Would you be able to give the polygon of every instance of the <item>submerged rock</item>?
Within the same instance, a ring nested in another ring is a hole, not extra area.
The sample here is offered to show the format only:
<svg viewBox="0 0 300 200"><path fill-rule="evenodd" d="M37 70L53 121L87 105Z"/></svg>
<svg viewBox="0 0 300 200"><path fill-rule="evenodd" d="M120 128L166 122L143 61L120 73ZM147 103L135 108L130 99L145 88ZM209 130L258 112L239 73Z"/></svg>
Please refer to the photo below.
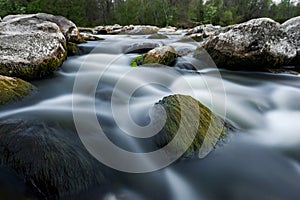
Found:
<svg viewBox="0 0 300 200"><path fill-rule="evenodd" d="M47 21L43 18L39 18L38 15L14 15L14 16L6 16L0 24L0 74L13 77L17 77L27 79L33 79L40 78L52 73L54 71L60 66L65 59L67 54L66 47L66 40L59 26L53 22Z"/></svg>
<svg viewBox="0 0 300 200"><path fill-rule="evenodd" d="M9 119L11 120L0 121L0 166L12 169L23 178L26 184L35 188L42 198L49 198L54 199L81 192L93 186L99 185L105 182L102 172L100 163L89 154L80 141L75 131L62 127L60 124L52 122L42 122L39 120L31 120Z"/></svg>
<svg viewBox="0 0 300 200"><path fill-rule="evenodd" d="M29 94L30 92L34 87L34 86L29 83L22 80L18 78L14 78L3 76L0 75L0 105L19 99Z"/></svg>
<svg viewBox="0 0 300 200"><path fill-rule="evenodd" d="M185 154L193 154L199 151L205 139L205 145L206 151L212 150L220 137L224 136L226 131L225 122L197 100L189 96L181 95L171 95L158 102L154 107L154 112L157 113L155 118L158 122L162 120L160 114L162 107L166 113L166 123L163 128L160 132L155 138L156 143L160 148L166 145L178 134L179 130L183 133L172 150L173 152L182 151L187 153ZM188 147L187 151L185 151L184 147ZM193 133L193 128L197 132ZM199 112L196 112L198 108ZM193 127L197 125L199 127Z"/></svg>
<svg viewBox="0 0 300 200"><path fill-rule="evenodd" d="M131 66L135 66L151 64L156 64L172 66L175 64L176 59L178 56L178 54L174 48L169 46L161 46L163 47L158 47L151 50L145 54L140 56L138 56L132 60L131 65Z"/></svg>
<svg viewBox="0 0 300 200"><path fill-rule="evenodd" d="M236 70L262 70L266 68L274 68L286 65L296 56L296 51L294 45L291 44L286 33L282 29L279 23L267 18L259 18L261 19L256 19L240 24L224 28L202 44L198 49L204 48L214 60L218 67Z"/></svg>
<svg viewBox="0 0 300 200"><path fill-rule="evenodd" d="M294 65L300 66L300 16L293 18L287 21L281 25L285 32L287 33L292 44L294 44L295 48L296 48L297 54L296 58L293 60L291 64Z"/></svg>

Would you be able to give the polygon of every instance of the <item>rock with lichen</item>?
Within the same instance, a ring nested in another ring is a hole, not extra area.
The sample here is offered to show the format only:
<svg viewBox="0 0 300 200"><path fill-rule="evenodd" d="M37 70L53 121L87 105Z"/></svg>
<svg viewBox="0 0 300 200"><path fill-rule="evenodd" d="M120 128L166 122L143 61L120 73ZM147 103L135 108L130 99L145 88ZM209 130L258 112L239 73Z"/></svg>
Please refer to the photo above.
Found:
<svg viewBox="0 0 300 200"><path fill-rule="evenodd" d="M20 99L25 96L29 94L32 89L33 91L34 86L29 83L18 78L7 77L5 76L0 75L0 105L2 105L6 103Z"/></svg>
<svg viewBox="0 0 300 200"><path fill-rule="evenodd" d="M100 186L106 182L102 172L102 165L94 158L90 155L81 142L75 130L71 128L66 128L62 125L56 122L43 121L39 120L10 119L0 121L0 167L2 167L13 170L21 177L27 185L36 190L36 194L40 195L40 199L68 199L67 196L75 195L88 189L94 186Z"/></svg>
<svg viewBox="0 0 300 200"><path fill-rule="evenodd" d="M296 58L294 60L293 59L291 64L294 65L300 66L300 16L296 17L295 17L288 20L284 23L281 26L288 35L290 40L293 45L294 43L295 49L296 47L297 54Z"/></svg>
<svg viewBox="0 0 300 200"><path fill-rule="evenodd" d="M164 98L156 104L153 109L153 113L156 113L153 118L158 123L164 121L162 113L162 109L164 109L166 115L165 124L159 134L155 135L155 141L158 147L162 148L171 142L176 137L178 137L169 149L168 153L185 152L185 155L195 154L203 147L207 153L212 150L220 138L224 136L226 130L225 121L215 114L209 109L198 101L190 96L180 95L172 95Z"/></svg>
<svg viewBox="0 0 300 200"><path fill-rule="evenodd" d="M214 35L208 38L205 42L201 44L196 52L195 57L197 57L197 55L201 49L205 49L210 55L218 67L236 70L263 70L266 68L277 68L289 64L290 61L296 57L296 50L289 40L288 34L281 28L280 24L268 18L261 18L259 19L254 19L244 23L223 28Z"/></svg>
<svg viewBox="0 0 300 200"><path fill-rule="evenodd" d="M35 15L27 16L29 15L18 15L14 16L6 16L0 24L0 74L6 76L23 78L24 79L34 79L41 78L52 73L54 71L60 66L67 56L66 45L66 39L58 25L50 21L46 21L42 18L40 18Z"/></svg>
<svg viewBox="0 0 300 200"><path fill-rule="evenodd" d="M175 65L176 59L179 55L178 54L174 48L169 46L163 46L161 47L157 47L149 51L145 54L138 56L132 60L131 65L132 66L146 65L150 65L154 66L155 64L171 66Z"/></svg>

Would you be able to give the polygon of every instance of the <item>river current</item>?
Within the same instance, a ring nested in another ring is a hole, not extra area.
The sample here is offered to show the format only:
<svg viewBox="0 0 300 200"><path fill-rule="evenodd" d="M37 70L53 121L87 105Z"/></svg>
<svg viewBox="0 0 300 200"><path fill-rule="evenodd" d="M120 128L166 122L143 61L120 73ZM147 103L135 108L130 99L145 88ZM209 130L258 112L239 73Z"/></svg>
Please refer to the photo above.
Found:
<svg viewBox="0 0 300 200"><path fill-rule="evenodd" d="M207 67L205 64L194 63L189 55L185 56L183 61L175 67L146 67L136 68L130 67L130 60L138 55L135 50L162 45L170 45L181 51L192 52L199 43L191 41L182 41L179 36L175 35L163 40L151 40L144 36L115 35L117 36L104 36L106 40L84 44L79 47L82 55L69 57L58 71L51 77L33 82L37 89L32 95L23 100L1 108L0 113L1 120L14 118L58 121L67 129L76 129L75 110L81 122L91 129L96 127L88 117L91 112L95 114L103 131L116 146L131 152L148 152L154 148L145 140L150 134L141 128L151 124L151 107L162 98L171 94L185 94L193 96L235 127L229 130L227 137L218 143L213 151L196 159L183 159L161 169L143 173L123 172L106 166L105 174L110 183L104 188L95 187L71 199L101 199L110 200L121 199L140 200L165 199L176 200L250 200L254 199L265 200L298 200L300 196L299 184L300 176L300 76L288 74L275 74L259 72L236 72ZM197 70L190 70L180 66L184 63L193 63ZM142 138L134 137L138 135Z"/></svg>

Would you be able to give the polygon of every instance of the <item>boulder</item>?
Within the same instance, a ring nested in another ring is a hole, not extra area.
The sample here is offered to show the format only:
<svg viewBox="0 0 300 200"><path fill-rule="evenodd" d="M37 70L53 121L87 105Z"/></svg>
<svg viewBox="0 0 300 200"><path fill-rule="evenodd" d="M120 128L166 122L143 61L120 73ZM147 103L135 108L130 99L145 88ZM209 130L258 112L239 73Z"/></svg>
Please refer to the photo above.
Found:
<svg viewBox="0 0 300 200"><path fill-rule="evenodd" d="M266 68L276 68L288 64L296 55L296 51L294 45L291 44L286 33L282 29L279 23L267 18L261 18L259 19L254 19L244 23L227 27L216 33L199 46L195 53L195 57L197 58L197 54L201 54L203 48L208 52L218 67L236 70L263 70Z"/></svg>
<svg viewBox="0 0 300 200"><path fill-rule="evenodd" d="M91 187L102 185L105 181L102 171L102 165L88 153L78 137L76 131L71 128L67 128L58 123L38 120L9 119L0 121L0 166L14 170L19 176L23 178L27 185L31 186L36 189L43 199L62 199L66 196L84 191Z"/></svg>
<svg viewBox="0 0 300 200"><path fill-rule="evenodd" d="M220 27L222 26L215 26L211 24L204 24L206 25L202 25L192 28L194 29L187 30L189 31L185 34L188 35L195 35L199 36L200 35L204 38L206 38L213 35L222 28Z"/></svg>
<svg viewBox="0 0 300 200"><path fill-rule="evenodd" d="M94 34L94 29L92 28L82 27L78 27L79 32L81 33L85 33Z"/></svg>
<svg viewBox="0 0 300 200"><path fill-rule="evenodd" d="M66 40L58 25L49 21L45 21L44 18L38 18L37 15L17 15L13 16L6 16L0 24L0 74L13 77L17 77L25 79L34 79L41 78L52 73L54 71L60 66L65 59L67 54L66 47Z"/></svg>
<svg viewBox="0 0 300 200"><path fill-rule="evenodd" d="M159 33L162 33L168 35L181 35L179 34L181 33L177 32L177 28L175 27L167 26L169 27L165 27L158 30Z"/></svg>
<svg viewBox="0 0 300 200"><path fill-rule="evenodd" d="M219 138L224 137L226 131L225 122L205 106L195 99L190 96L182 95L176 94L178 95L172 95L164 98L154 105L153 111L157 116L153 117L157 122L164 121L160 113L162 113L162 109L164 109L166 114L166 122L162 130L154 138L158 147L163 147L171 141L179 132L183 133L180 137L178 142L174 145L169 153L181 151L186 152L185 156L197 153L200 149L205 139L205 147L208 152L212 150ZM200 112L195 112L198 108ZM188 146L187 150L183 148ZM198 127L193 127L196 125Z"/></svg>
<svg viewBox="0 0 300 200"><path fill-rule="evenodd" d="M57 24L67 41L76 43L80 43L84 42L80 36L80 33L77 27L73 22L66 18L62 16L55 16L50 14L42 13L38 13L36 14L16 15L10 15L6 16L3 20L3 22L9 22L13 20L24 21L36 20L37 22L41 23L44 21L51 22Z"/></svg>
<svg viewBox="0 0 300 200"><path fill-rule="evenodd" d="M294 44L295 47L297 51L297 55L295 59L293 60L291 64L295 65L300 66L300 16L296 17L286 21L286 22L281 25L281 26L287 34L292 44Z"/></svg>
<svg viewBox="0 0 300 200"><path fill-rule="evenodd" d="M138 56L132 60L131 65L131 66L148 65L156 64L172 66L174 65L178 56L178 54L174 48L169 46L161 46L163 47L158 47L151 50L145 54L140 56Z"/></svg>
<svg viewBox="0 0 300 200"><path fill-rule="evenodd" d="M19 99L29 94L30 92L34 87L34 86L29 83L22 80L18 78L13 78L0 75L0 105L7 103L11 101Z"/></svg>
<svg viewBox="0 0 300 200"><path fill-rule="evenodd" d="M86 33L81 33L81 37L86 41L95 41L104 40L104 39L99 37L92 34Z"/></svg>
<svg viewBox="0 0 300 200"><path fill-rule="evenodd" d="M132 30L127 31L124 33L131 35L143 35L154 34L158 32L159 28L155 26L146 26L142 25L144 26L134 26L134 29Z"/></svg>

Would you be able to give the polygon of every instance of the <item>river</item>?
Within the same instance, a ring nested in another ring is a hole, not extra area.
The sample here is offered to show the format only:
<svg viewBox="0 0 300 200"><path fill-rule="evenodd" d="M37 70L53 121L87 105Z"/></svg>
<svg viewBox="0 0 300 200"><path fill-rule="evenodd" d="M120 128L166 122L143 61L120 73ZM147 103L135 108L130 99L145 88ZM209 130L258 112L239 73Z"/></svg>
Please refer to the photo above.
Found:
<svg viewBox="0 0 300 200"><path fill-rule="evenodd" d="M138 153L150 151L154 147L145 140L150 134L142 128L151 124L151 107L162 98L171 94L180 93L193 96L229 122L234 128L229 130L226 138L218 142L214 150L195 159L182 159L160 169L150 169L144 173L134 173L125 167L119 166L123 171L103 165L106 178L109 182L106 187L94 187L69 199L98 199L113 200L117 199L144 200L184 200L250 200L254 199L265 200L298 200L300 195L299 185L300 181L300 100L300 76L288 74L276 74L257 72L237 72L208 68L204 65L196 66L197 71L180 68L180 64L175 68L168 67L138 68L130 67L130 60L136 56L135 50L140 48L139 44L151 48L149 44L162 45L171 45L178 49L193 51L199 43L191 41L179 41L180 36L175 35L163 40L151 40L144 36L114 35L116 36L104 36L106 40L79 45L82 55L69 57L58 71L51 77L33 82L37 89L35 93L21 101L1 108L0 113L1 120L12 119L26 119L49 120L59 122L66 129L78 128L79 121L92 130L100 125L103 131L114 144L128 151ZM91 123L90 117L94 114L98 120L98 124ZM187 55L185 62L192 62Z"/></svg>

